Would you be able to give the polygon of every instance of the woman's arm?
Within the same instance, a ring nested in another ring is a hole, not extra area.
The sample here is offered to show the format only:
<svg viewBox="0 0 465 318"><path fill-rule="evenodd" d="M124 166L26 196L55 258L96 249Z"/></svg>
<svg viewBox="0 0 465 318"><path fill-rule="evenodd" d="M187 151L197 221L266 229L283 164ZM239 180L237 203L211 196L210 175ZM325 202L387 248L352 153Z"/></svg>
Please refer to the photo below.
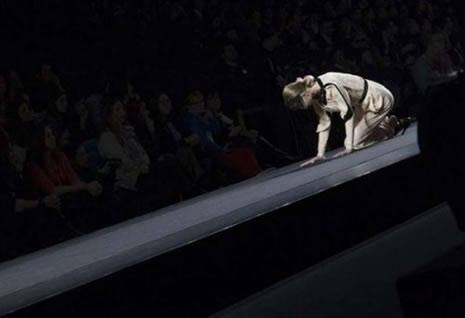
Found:
<svg viewBox="0 0 465 318"><path fill-rule="evenodd" d="M331 125L331 121L329 117L324 110L321 105L317 104L313 104L313 108L319 119L319 122L317 127L318 139L318 150L317 157L324 157L326 150L327 144L329 137Z"/></svg>
<svg viewBox="0 0 465 318"><path fill-rule="evenodd" d="M319 119L319 123L317 127L316 133L318 133L318 140L317 155L309 160L301 164L300 167L302 167L314 164L325 159L326 148L330 132L331 125L331 121L329 117L324 110L320 104L314 103L313 108Z"/></svg>

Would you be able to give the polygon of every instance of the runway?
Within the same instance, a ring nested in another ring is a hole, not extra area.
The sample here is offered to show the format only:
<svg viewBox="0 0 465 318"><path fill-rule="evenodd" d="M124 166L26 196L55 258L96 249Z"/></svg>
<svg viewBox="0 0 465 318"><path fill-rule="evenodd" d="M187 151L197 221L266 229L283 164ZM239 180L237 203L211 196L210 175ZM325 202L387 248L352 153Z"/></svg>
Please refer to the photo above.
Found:
<svg viewBox="0 0 465 318"><path fill-rule="evenodd" d="M405 134L363 150L357 151L339 159L325 161L312 167L300 168L301 162L279 169L266 172L254 178L160 210L96 232L11 261L0 265L0 314L11 312L85 284L110 274L238 225L254 218L386 167L419 154L416 137L416 128L414 124Z"/></svg>

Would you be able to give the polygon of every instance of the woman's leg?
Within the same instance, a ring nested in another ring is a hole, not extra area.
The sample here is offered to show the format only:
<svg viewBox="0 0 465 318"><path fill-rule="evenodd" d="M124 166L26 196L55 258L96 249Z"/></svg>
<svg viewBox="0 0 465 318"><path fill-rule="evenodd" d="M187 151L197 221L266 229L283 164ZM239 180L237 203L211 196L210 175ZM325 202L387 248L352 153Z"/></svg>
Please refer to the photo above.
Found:
<svg viewBox="0 0 465 318"><path fill-rule="evenodd" d="M395 130L391 124L389 114L392 110L394 106L394 99L391 93L385 88L379 84L370 82L370 89L367 98L368 105L362 105L362 110L355 114L360 120L356 122L354 130L354 149L360 149L374 144L380 141L388 139L395 135Z"/></svg>

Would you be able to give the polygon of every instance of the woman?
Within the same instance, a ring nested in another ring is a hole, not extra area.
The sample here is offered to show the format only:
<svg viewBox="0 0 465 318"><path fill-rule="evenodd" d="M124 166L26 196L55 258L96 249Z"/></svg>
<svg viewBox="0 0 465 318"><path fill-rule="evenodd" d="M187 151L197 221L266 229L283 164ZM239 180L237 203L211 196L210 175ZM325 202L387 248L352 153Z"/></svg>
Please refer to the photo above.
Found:
<svg viewBox="0 0 465 318"><path fill-rule="evenodd" d="M116 171L116 178L115 187L136 192L140 176L148 174L150 169L150 159L143 147L137 142L133 127L126 125L126 114L123 103L118 99L110 97L104 101L104 118L108 128L101 134L98 147L101 154L105 159L113 159L120 160L121 164Z"/></svg>
<svg viewBox="0 0 465 318"><path fill-rule="evenodd" d="M339 113L344 122L346 136L344 142L345 149L333 157L339 157L365 147L372 145L377 142L393 137L400 129L406 129L413 118L406 118L398 120L396 116L388 116L394 105L394 98L391 92L382 85L374 81L367 80L359 76L346 73L328 72L317 78L310 75L300 78L285 86L282 93L285 105L292 110L313 108L320 120L317 128L318 138L318 151L316 156L304 164L312 164L324 159L331 126L331 120L327 113Z"/></svg>
<svg viewBox="0 0 465 318"><path fill-rule="evenodd" d="M187 172L191 170L183 169L186 167L180 158L184 158L181 154L182 151L177 147L174 152L161 148L161 139L157 131L162 131L163 127L158 127L158 123L162 126L159 120L156 125L144 101L131 98L126 105L126 108L129 122L135 129L136 134L139 141L149 155L152 163L152 168L156 171L157 179L162 184L158 185L160 189L172 189L167 192L175 192L179 196L193 192L190 190L192 182ZM188 155L193 155L192 151L188 153L191 148L187 148L185 153L186 159L191 157ZM166 147L166 140L163 140L163 146ZM173 125L172 130L177 131ZM163 139L167 137L162 135ZM176 146L179 144L175 143Z"/></svg>
<svg viewBox="0 0 465 318"><path fill-rule="evenodd" d="M117 97L110 97L105 99L104 104L104 118L108 128L101 134L98 147L100 152L104 159L111 160L119 160L120 164L115 170L114 199L115 202L120 202L124 205L129 201L138 203L138 206L130 205L120 211L123 217L133 216L138 213L144 213L175 202L179 198L174 195L171 187L162 183L155 164L153 166L149 156L144 148L140 143L137 137L136 130L131 126L126 123L126 112L123 104ZM127 213L131 214L124 216Z"/></svg>
<svg viewBox="0 0 465 318"><path fill-rule="evenodd" d="M91 199L91 197L100 197L102 190L102 186L97 181L85 182L81 181L72 167L66 155L58 149L56 139L50 127L42 124L36 124L30 137L29 148L31 151L31 162L29 166L29 174L38 192L42 195L54 195L60 198L63 207L62 211L83 231L87 231L100 225L98 216L103 214L96 199Z"/></svg>
<svg viewBox="0 0 465 318"><path fill-rule="evenodd" d="M46 246L53 243L58 243L60 238L71 237L72 233L67 232L65 226L55 214L49 211L60 209L60 199L54 194L37 197L32 197L29 181L24 173L26 158L26 151L12 143L7 133L0 126L0 204L1 208L0 221L0 260L5 260Z"/></svg>

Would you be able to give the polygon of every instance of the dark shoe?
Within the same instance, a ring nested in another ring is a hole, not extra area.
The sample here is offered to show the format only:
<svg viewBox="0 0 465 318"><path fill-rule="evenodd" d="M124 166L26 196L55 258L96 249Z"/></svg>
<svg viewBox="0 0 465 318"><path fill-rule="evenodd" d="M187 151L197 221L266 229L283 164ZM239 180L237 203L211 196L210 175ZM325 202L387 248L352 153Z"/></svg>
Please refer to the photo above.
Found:
<svg viewBox="0 0 465 318"><path fill-rule="evenodd" d="M397 135L400 131L402 136L411 124L412 123L416 121L416 117L410 116L409 117L405 117L398 120L395 129L395 135Z"/></svg>

